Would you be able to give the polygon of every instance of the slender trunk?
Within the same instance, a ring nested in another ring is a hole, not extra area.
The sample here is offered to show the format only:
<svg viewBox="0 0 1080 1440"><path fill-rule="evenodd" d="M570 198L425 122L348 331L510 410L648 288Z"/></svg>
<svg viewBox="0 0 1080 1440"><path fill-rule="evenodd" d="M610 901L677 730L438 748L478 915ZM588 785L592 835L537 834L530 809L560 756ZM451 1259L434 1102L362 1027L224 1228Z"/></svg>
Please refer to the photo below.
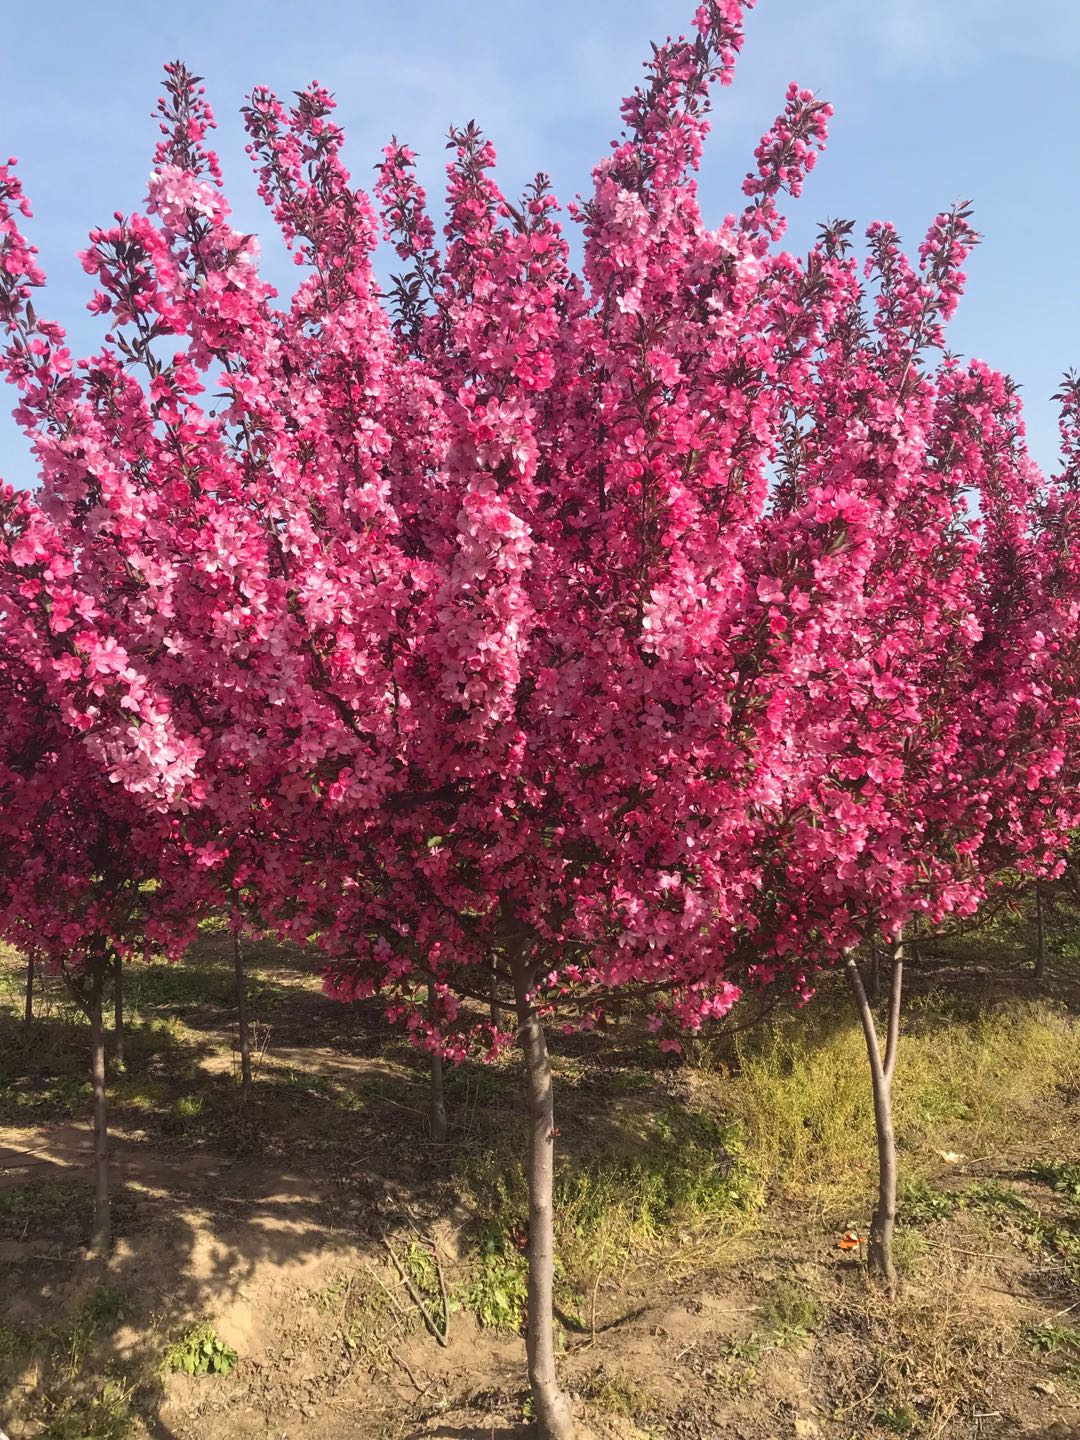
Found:
<svg viewBox="0 0 1080 1440"><path fill-rule="evenodd" d="M870 941L869 993L871 1001L876 1004L880 1001L880 949L877 939L875 938Z"/></svg>
<svg viewBox="0 0 1080 1440"><path fill-rule="evenodd" d="M250 1036L246 996L246 987L240 933L240 915L238 907L234 907L232 929L235 987L235 993L241 1066L241 1093L243 1106L247 1107L250 1101L252 1085L252 1076Z"/></svg>
<svg viewBox="0 0 1080 1440"><path fill-rule="evenodd" d="M554 1264L554 1146L555 1132L551 1068L543 1028L530 994L532 978L526 953L518 949L513 956L513 977L519 1032L526 1068L530 1137L527 1171L529 1192L527 1361L538 1432L542 1440L574 1440L574 1427L569 1400L558 1384L555 1362L553 1296Z"/></svg>
<svg viewBox="0 0 1080 1440"><path fill-rule="evenodd" d="M880 1281L890 1298L895 1294L897 1280L893 1255L893 1240L896 1214L897 1156L892 1110L892 1088L898 1048L903 965L901 944L897 943L893 955L885 1054L883 1058L873 1015L854 957L848 956L847 972L862 1025L871 1069L879 1167L878 1196L871 1224L868 1247L868 1267L871 1274Z"/></svg>
<svg viewBox="0 0 1080 1440"><path fill-rule="evenodd" d="M493 1028L497 1030L501 1028L501 1017L498 990L498 972L496 963L493 958L491 969L490 984L490 1022Z"/></svg>
<svg viewBox="0 0 1080 1440"><path fill-rule="evenodd" d="M31 951L27 958L25 993L24 1026L27 1030L31 1027L33 1019L33 991L35 967L34 955Z"/></svg>
<svg viewBox="0 0 1080 1440"><path fill-rule="evenodd" d="M428 1115L430 1135L433 1142L440 1145L445 1144L447 1137L447 1118L445 1106L443 1086L443 1060L439 1054L432 1051Z"/></svg>
<svg viewBox="0 0 1080 1440"><path fill-rule="evenodd" d="M91 979L88 1008L91 1030L91 1072L93 1088L95 1201L91 1246L92 1251L99 1256L107 1255L111 1238L111 1228L105 1069L105 1042L103 1018L103 999L104 977L101 968L96 968Z"/></svg>
<svg viewBox="0 0 1080 1440"><path fill-rule="evenodd" d="M114 957L114 1056L117 1073L122 1073L125 1068L125 1045L123 999L123 966L120 954L116 953Z"/></svg>
<svg viewBox="0 0 1080 1440"><path fill-rule="evenodd" d="M436 1144L443 1145L447 1138L447 1119L445 1105L443 1082L443 1058L433 1050L430 1055L430 1080L428 1114L429 1130L432 1141ZM433 985L429 984L427 1000L427 1017L430 1024L435 1021L435 995Z"/></svg>
<svg viewBox="0 0 1080 1440"><path fill-rule="evenodd" d="M1035 890L1036 938L1036 953L1034 971L1035 979L1042 979L1045 967L1045 924L1041 888L1036 885Z"/></svg>

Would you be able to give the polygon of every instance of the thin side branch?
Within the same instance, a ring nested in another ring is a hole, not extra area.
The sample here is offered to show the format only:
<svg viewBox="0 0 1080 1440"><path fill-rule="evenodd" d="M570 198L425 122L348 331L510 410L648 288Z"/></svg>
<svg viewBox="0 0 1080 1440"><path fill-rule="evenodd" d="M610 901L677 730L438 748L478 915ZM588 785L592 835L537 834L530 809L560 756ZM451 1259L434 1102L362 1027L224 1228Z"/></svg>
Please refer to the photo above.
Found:
<svg viewBox="0 0 1080 1440"><path fill-rule="evenodd" d="M854 954L849 951L846 959L845 966L863 1028L872 1069L876 1078L884 1079L884 1073L879 1042L872 1012Z"/></svg>
<svg viewBox="0 0 1080 1440"><path fill-rule="evenodd" d="M887 1084L891 1085L895 1071L898 1048L902 992L903 968L903 947L898 943L893 951L886 1047L884 1062L884 1077Z"/></svg>

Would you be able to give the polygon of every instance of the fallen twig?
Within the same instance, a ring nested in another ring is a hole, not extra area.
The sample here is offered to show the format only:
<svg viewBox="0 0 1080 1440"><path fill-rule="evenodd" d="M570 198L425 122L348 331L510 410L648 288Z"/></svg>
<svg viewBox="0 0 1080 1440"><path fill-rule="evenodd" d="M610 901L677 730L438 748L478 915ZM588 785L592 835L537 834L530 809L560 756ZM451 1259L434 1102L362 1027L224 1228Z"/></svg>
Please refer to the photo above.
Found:
<svg viewBox="0 0 1080 1440"><path fill-rule="evenodd" d="M439 1328L424 1299L414 1285L388 1240L383 1236L383 1244L417 1308L421 1315L428 1330L443 1348L448 1347L448 1335Z"/></svg>
<svg viewBox="0 0 1080 1440"><path fill-rule="evenodd" d="M384 1283L373 1268L369 1264L365 1266L372 1278L387 1297L394 1313L401 1321L407 1321L408 1317L393 1293Z"/></svg>
<svg viewBox="0 0 1080 1440"><path fill-rule="evenodd" d="M430 1387L430 1382L426 1387L421 1387L413 1371L407 1363L392 1347L388 1346L387 1349L390 1356L401 1368L405 1372L417 1391L421 1396L425 1395Z"/></svg>
<svg viewBox="0 0 1080 1440"><path fill-rule="evenodd" d="M983 1258L1001 1262L1005 1257L998 1253L972 1250L955 1246L946 1241L935 1241L924 1236L922 1242L934 1248L946 1250L952 1253L972 1258Z"/></svg>
<svg viewBox="0 0 1080 1440"><path fill-rule="evenodd" d="M834 1413L834 1418L838 1419L860 1406L866 1404L880 1387L884 1379L884 1374L880 1373L873 1386L864 1394L845 1406L838 1408Z"/></svg>
<svg viewBox="0 0 1080 1440"><path fill-rule="evenodd" d="M443 1313L443 1326L444 1344L448 1343L450 1318L450 1308L447 1287L442 1263L434 1237L430 1237L429 1241L437 1272Z"/></svg>

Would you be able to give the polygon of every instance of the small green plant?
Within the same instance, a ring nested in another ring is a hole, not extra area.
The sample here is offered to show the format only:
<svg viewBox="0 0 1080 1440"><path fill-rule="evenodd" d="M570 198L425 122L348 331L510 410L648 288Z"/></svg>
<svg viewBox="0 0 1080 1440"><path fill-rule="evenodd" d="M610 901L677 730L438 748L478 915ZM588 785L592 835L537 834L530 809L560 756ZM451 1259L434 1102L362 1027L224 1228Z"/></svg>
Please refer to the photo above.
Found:
<svg viewBox="0 0 1080 1440"><path fill-rule="evenodd" d="M429 1248L413 1240L406 1248L403 1259L404 1268L414 1286L425 1298L438 1300L440 1294L437 1268Z"/></svg>
<svg viewBox="0 0 1080 1440"><path fill-rule="evenodd" d="M919 1428L919 1417L909 1406L901 1404L887 1409L878 1411L875 1415L876 1423L894 1434L903 1436L916 1434Z"/></svg>
<svg viewBox="0 0 1080 1440"><path fill-rule="evenodd" d="M1052 1320L1039 1325L1028 1327L1024 1336L1031 1347L1044 1355L1054 1357L1057 1372L1075 1383L1080 1383L1080 1329L1066 1324L1057 1324Z"/></svg>
<svg viewBox="0 0 1080 1440"><path fill-rule="evenodd" d="M203 1114L206 1102L206 1095L201 1093L177 1096L171 1107L174 1117L185 1122L197 1119Z"/></svg>
<svg viewBox="0 0 1080 1440"><path fill-rule="evenodd" d="M915 1225L937 1221L951 1216L959 1206L957 1197L938 1190L922 1178L916 1177L908 1181L902 1188L898 1198L897 1219L900 1224Z"/></svg>
<svg viewBox="0 0 1080 1440"><path fill-rule="evenodd" d="M1080 1164L1054 1162L1037 1165L1025 1173L1029 1176L1050 1186L1055 1192L1060 1194L1073 1203L1080 1205Z"/></svg>
<svg viewBox="0 0 1080 1440"><path fill-rule="evenodd" d="M903 1275L907 1276L912 1274L921 1258L927 1253L928 1245L919 1229L911 1224L904 1228L898 1229L894 1241L894 1261L899 1272Z"/></svg>
<svg viewBox="0 0 1080 1440"><path fill-rule="evenodd" d="M349 1291L350 1283L346 1278L340 1278L322 1290L313 1294L311 1302L316 1309L324 1313L331 1313L341 1310Z"/></svg>
<svg viewBox="0 0 1080 1440"><path fill-rule="evenodd" d="M326 1076L315 1074L297 1067L286 1065L278 1065L271 1070L268 1078L272 1083L285 1089L322 1098L330 1097L333 1092L333 1085Z"/></svg>
<svg viewBox="0 0 1080 1440"><path fill-rule="evenodd" d="M655 1077L647 1071L638 1069L625 1069L620 1071L616 1071L606 1078L605 1085L607 1092L613 1096L631 1095L644 1092L656 1085Z"/></svg>
<svg viewBox="0 0 1080 1440"><path fill-rule="evenodd" d="M722 1363L707 1377L715 1387L731 1395L744 1395L749 1393L757 1382L759 1373L758 1365L763 1356L773 1347L768 1340L756 1331L751 1331L747 1336L727 1339L722 1350Z"/></svg>
<svg viewBox="0 0 1080 1440"><path fill-rule="evenodd" d="M128 1298L123 1292L112 1287L102 1285L97 1287L79 1308L70 1328L52 1330L53 1338L66 1353L70 1375L75 1376L80 1371L87 1352L102 1330L116 1328L128 1309Z"/></svg>
<svg viewBox="0 0 1080 1440"><path fill-rule="evenodd" d="M22 1216L61 1209L83 1199L88 1191L85 1184L78 1181L41 1181L0 1191L0 1215Z"/></svg>
<svg viewBox="0 0 1080 1440"><path fill-rule="evenodd" d="M1009 1212L1022 1216L1029 1216L1034 1213L1026 1201L1013 1190L997 1181L984 1181L967 1187L962 1194L962 1205L967 1208L984 1209L1001 1213Z"/></svg>
<svg viewBox="0 0 1080 1440"><path fill-rule="evenodd" d="M36 1334L30 1327L0 1321L0 1367L19 1362L29 1357L35 1346Z"/></svg>
<svg viewBox="0 0 1080 1440"><path fill-rule="evenodd" d="M1060 1224L1039 1212L1013 1191L999 1184L989 1182L970 1188L965 1195L966 1203L989 1210L992 1214L1009 1218L1019 1230L1025 1247L1031 1251L1048 1251L1058 1257L1066 1273L1075 1283L1080 1281L1080 1234L1072 1225Z"/></svg>
<svg viewBox="0 0 1080 1440"><path fill-rule="evenodd" d="M483 1232L466 1299L467 1304L485 1328L517 1332L523 1323L527 1295L525 1259L513 1246L505 1232L492 1222Z"/></svg>
<svg viewBox="0 0 1080 1440"><path fill-rule="evenodd" d="M444 1086L447 1097L456 1097L460 1103L485 1105L505 1099L511 1081L505 1072L496 1067L475 1063L466 1062L461 1065L454 1067L444 1079Z"/></svg>
<svg viewBox="0 0 1080 1440"><path fill-rule="evenodd" d="M613 1375L601 1366L583 1381L581 1388L582 1395L598 1409L606 1413L634 1420L650 1416L657 1408L657 1399L633 1381L621 1375Z"/></svg>
<svg viewBox="0 0 1080 1440"><path fill-rule="evenodd" d="M362 1275L349 1284L332 1286L324 1295L326 1308L336 1307L343 1313L339 1334L348 1356L363 1355L376 1364L384 1364L389 1362L389 1346L394 1336L400 1336L404 1325L406 1334L418 1327L416 1318L412 1313L403 1321L398 1310L392 1309L393 1301L385 1287L367 1283Z"/></svg>
<svg viewBox="0 0 1080 1440"><path fill-rule="evenodd" d="M207 1321L193 1327L167 1352L165 1364L168 1371L185 1373L189 1375L214 1375L227 1376L238 1362L237 1353L220 1338Z"/></svg>
<svg viewBox="0 0 1080 1440"><path fill-rule="evenodd" d="M821 1302L815 1294L804 1285L790 1279L782 1279L772 1289L764 1317L766 1325L781 1344L804 1338L820 1324L822 1312Z"/></svg>
<svg viewBox="0 0 1080 1440"><path fill-rule="evenodd" d="M1028 1328L1025 1333L1028 1343L1034 1348L1045 1353L1063 1352L1080 1361L1080 1329L1065 1325L1056 1324L1051 1321Z"/></svg>

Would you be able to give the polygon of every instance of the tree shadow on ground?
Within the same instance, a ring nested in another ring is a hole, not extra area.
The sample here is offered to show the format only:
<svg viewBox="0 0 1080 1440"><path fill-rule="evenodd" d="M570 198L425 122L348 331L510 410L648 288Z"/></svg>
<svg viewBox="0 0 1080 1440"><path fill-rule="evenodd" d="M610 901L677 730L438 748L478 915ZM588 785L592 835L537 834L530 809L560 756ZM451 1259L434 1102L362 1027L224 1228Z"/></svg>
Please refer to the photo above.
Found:
<svg viewBox="0 0 1080 1440"><path fill-rule="evenodd" d="M245 1360L240 1327L266 1296L268 1268L295 1287L297 1308L313 1303L304 1286L324 1284L327 1266L350 1272L386 1262L382 1236L427 1233L450 1214L467 1253L478 1219L505 1232L517 1217L526 1126L517 1064L458 1072L448 1088L452 1117L451 1143L432 1146L423 1116L427 1062L408 1047L393 1046L393 1068L381 1061L361 1073L353 1087L297 1067L268 1064L245 1112L231 1077L191 1069L182 1044L167 1056L185 1086L181 1099L202 1099L181 1124L167 1090L157 1108L123 1109L113 1136L116 1246L107 1266L83 1257L90 1219L91 1138L85 1111L7 1131L8 1150L0 1155L0 1194L23 1196L6 1214L0 1200L1 1326L28 1339L38 1382L17 1392L18 1408L46 1420L49 1400L87 1407L113 1378L137 1384L134 1402L152 1433L166 1440L180 1432L169 1397L176 1388L160 1371L166 1349L196 1321L209 1315L242 1356L228 1386L230 1409L273 1409L290 1382L287 1341L257 1362ZM566 1194L584 1206L604 1165L616 1177L631 1156L635 1174L649 1193L660 1193L693 1119L680 1102L653 1094L651 1105L671 1122L660 1147L638 1132L648 1105L645 1095L617 1096L603 1114L570 1060L562 1086ZM101 1289L123 1298L122 1318L90 1336L79 1375L70 1375L70 1330ZM81 1055L85 1033L49 1029L45 1052L64 1058L69 1044ZM337 1337L329 1366L353 1364ZM563 1309L567 1332L581 1332L582 1319ZM56 1437L106 1435L107 1431L55 1430ZM18 1440L9 1413L0 1410L0 1423ZM575 1224L586 1237L590 1221L584 1208ZM141 1057L130 1083L145 1083ZM203 1383L212 1404L218 1401L213 1380ZM160 1054L148 1046L146 1064Z"/></svg>
<svg viewBox="0 0 1080 1440"><path fill-rule="evenodd" d="M89 1222L87 1096L71 1090L85 1071L86 1028L74 1015L51 1009L25 1040L14 1015L0 1010L0 1097L19 1136L0 1157L0 1346L0 1380L7 1347L30 1335L38 1383L16 1396L23 1407L48 1420L46 1401L88 1403L109 1378L138 1377L138 1405L151 1434L166 1440L195 1432L170 1409L170 1383L160 1374L164 1352L194 1321L211 1314L223 1328L265 1297L263 1269L289 1273L299 1310L316 1260L351 1270L380 1258L383 1233L425 1231L452 1211L457 1225L494 1216L504 1228L516 1222L525 1126L517 1062L448 1072L452 1141L443 1149L429 1144L424 1118L428 1062L392 1032L377 1003L336 1008L309 985L314 959L264 956L257 967L268 1017L287 1007L297 973L295 1016L277 1022L250 1108L243 1112L231 1074L207 1072L203 1064L229 1015L226 948L217 936L207 964L216 1003L184 1015L184 1035L169 1028L176 1001L159 994L160 1010L131 1030L129 1072L116 1091L117 1249L105 1267L83 1257ZM705 1178L722 1201L728 1157L722 1133L702 1123L680 1063L644 1044L642 1017L632 1014L602 1037L552 1037L564 1196L582 1205L580 1227L588 1242L589 1200L602 1170L620 1186L631 1172L655 1204L667 1203L674 1184L713 1163ZM990 979L951 958L931 955L909 972L912 997L956 983L976 1009L988 999L1045 995L1017 966L989 964ZM298 1384L286 1338L273 1356L249 1364L244 1354L229 1387L231 1407L267 1415L283 1391ZM490 1440L491 1427L421 1419L415 1395L408 1402L382 1384L417 1440ZM125 1298L122 1318L88 1335L81 1375L71 1376L72 1329L103 1288ZM841 977L834 977L821 1018L820 1040L851 1020ZM365 1062L354 1070L308 1069L286 1046ZM352 1364L339 1340L327 1363L345 1370ZM56 1429L50 1437L97 1436L105 1431ZM365 1430L357 1410L356 1434L379 1434L377 1421ZM524 1438L529 1428L518 1425L495 1433ZM21 1436L0 1407L0 1421L16 1440ZM225 1401L209 1380L207 1404ZM1067 1004L1068 976L1053 981ZM717 1053L733 1054L730 1041L720 1040Z"/></svg>

